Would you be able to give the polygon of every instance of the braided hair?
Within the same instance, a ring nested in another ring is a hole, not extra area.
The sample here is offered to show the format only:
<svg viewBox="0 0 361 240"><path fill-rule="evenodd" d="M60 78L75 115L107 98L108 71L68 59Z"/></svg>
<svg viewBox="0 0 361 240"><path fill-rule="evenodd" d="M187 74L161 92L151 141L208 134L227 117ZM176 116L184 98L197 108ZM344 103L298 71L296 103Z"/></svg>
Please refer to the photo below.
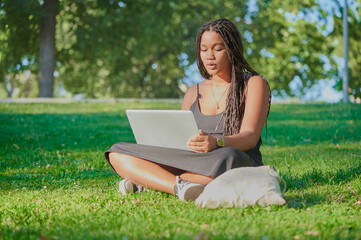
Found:
<svg viewBox="0 0 361 240"><path fill-rule="evenodd" d="M207 22L199 29L196 40L196 57L199 70L202 76L206 79L210 78L211 76L207 71L201 59L200 54L201 50L200 48L202 35L206 31L213 31L217 33L223 41L231 66L231 81L228 94L226 101L225 118L223 134L226 135L231 135L239 133L245 109L246 88L247 84L245 71L253 75L259 75L254 69L250 67L243 54L243 45L240 33L235 25L229 19L219 19L217 20L212 20ZM269 108L270 106L270 98L269 100Z"/></svg>

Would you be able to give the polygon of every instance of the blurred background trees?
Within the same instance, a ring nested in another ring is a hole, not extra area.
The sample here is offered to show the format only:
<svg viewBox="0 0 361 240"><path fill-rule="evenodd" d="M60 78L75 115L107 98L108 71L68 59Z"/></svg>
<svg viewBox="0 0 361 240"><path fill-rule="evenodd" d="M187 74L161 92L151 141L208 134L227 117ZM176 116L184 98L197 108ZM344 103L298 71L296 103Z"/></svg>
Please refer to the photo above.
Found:
<svg viewBox="0 0 361 240"><path fill-rule="evenodd" d="M321 79L334 79L336 83L335 88L342 87L342 67L339 60L342 55L342 4L337 0L323 1L312 0L295 2L290 0L251 0L247 1L231 0L194 0L190 1L142 0L72 0L0 0L0 81L8 96L14 95L14 89L18 90L17 96L25 97L61 95L62 91L73 95L80 93L90 98L121 97L177 98L183 96L184 86L183 82L193 82L184 72L195 62L194 43L198 28L207 20L219 18L228 18L238 26L243 36L246 56L252 66L268 79L274 94L285 95L301 95ZM355 97L361 97L360 87L361 83L357 66L361 66L361 30L360 23L361 7L359 2L351 0L349 12L349 32L350 94ZM44 20L52 14L56 13L55 35L48 30L48 36L54 35L55 43L55 52L45 51L54 62L47 60L43 61L41 48L46 42L41 32L44 27ZM53 73L54 83L51 74L46 76L42 73L44 68ZM55 5L52 13L46 6L52 1ZM297 91L292 90L292 83L296 85ZM332 22L333 29L328 28Z"/></svg>

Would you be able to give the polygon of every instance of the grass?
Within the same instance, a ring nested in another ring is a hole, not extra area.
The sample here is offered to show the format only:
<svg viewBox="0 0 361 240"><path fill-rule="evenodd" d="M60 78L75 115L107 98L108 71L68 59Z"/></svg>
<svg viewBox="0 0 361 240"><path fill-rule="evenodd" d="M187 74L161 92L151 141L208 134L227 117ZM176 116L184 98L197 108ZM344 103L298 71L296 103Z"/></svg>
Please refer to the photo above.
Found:
<svg viewBox="0 0 361 240"><path fill-rule="evenodd" d="M174 196L154 191L137 195L120 196L116 189L119 178L105 161L102 153L114 143L120 141L134 141L125 113L126 108L179 109L181 105L174 103L83 103L53 104L41 103L30 104L0 103L0 239L361 239L361 106L349 104L273 104L268 122L268 134L263 133L263 144L261 149L265 164L274 165L287 183L286 206L236 208L224 208L213 210L196 208L194 203L179 202Z"/></svg>

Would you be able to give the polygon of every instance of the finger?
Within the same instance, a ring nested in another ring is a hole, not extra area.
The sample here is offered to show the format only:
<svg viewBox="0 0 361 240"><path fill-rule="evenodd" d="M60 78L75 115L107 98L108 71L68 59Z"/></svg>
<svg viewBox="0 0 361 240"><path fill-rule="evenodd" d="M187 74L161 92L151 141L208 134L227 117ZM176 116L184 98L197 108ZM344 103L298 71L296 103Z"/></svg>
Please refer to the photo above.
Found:
<svg viewBox="0 0 361 240"><path fill-rule="evenodd" d="M203 147L199 147L193 146L189 148L195 152L200 153L206 152L205 151Z"/></svg>
<svg viewBox="0 0 361 240"><path fill-rule="evenodd" d="M207 138L207 136L196 136L191 138L190 137L189 142L204 142Z"/></svg>
<svg viewBox="0 0 361 240"><path fill-rule="evenodd" d="M191 143L189 143L187 144L188 148L197 152L207 152L211 151L211 148L209 143L195 142Z"/></svg>
<svg viewBox="0 0 361 240"><path fill-rule="evenodd" d="M188 147L189 146L196 147L201 147L205 144L201 141L191 141L187 142Z"/></svg>
<svg viewBox="0 0 361 240"><path fill-rule="evenodd" d="M202 136L209 135L201 129L199 129L199 134Z"/></svg>
<svg viewBox="0 0 361 240"><path fill-rule="evenodd" d="M210 150L203 147L198 147L194 148L194 151L200 153L205 153L210 151Z"/></svg>

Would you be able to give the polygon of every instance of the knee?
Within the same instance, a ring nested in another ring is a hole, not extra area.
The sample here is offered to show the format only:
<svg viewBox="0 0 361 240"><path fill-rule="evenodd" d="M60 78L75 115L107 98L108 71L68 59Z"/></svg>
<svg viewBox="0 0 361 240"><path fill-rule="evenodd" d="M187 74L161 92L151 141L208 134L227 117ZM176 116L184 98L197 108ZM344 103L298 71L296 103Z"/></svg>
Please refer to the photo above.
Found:
<svg viewBox="0 0 361 240"><path fill-rule="evenodd" d="M129 170L127 171L137 169L143 165L145 160L132 156L124 154L113 152L109 154L109 161L112 166L118 168L118 169Z"/></svg>
<svg viewBox="0 0 361 240"><path fill-rule="evenodd" d="M130 165L131 163L131 158L128 156L123 154L113 152L109 153L109 163L114 167L120 168L118 167L124 168Z"/></svg>
<svg viewBox="0 0 361 240"><path fill-rule="evenodd" d="M113 165L120 160L122 159L120 158L118 153L110 152L108 156L109 156L109 162Z"/></svg>
<svg viewBox="0 0 361 240"><path fill-rule="evenodd" d="M133 173L137 168L137 162L133 157L126 155L118 153L110 153L109 156L109 162L110 164L117 173L124 178L125 178L129 179Z"/></svg>

